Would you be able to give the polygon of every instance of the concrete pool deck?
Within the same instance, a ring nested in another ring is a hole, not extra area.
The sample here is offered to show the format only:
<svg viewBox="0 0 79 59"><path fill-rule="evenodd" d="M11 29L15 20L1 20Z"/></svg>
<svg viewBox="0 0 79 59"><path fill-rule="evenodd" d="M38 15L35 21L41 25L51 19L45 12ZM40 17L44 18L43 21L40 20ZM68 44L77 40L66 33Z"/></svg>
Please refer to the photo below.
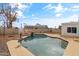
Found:
<svg viewBox="0 0 79 59"><path fill-rule="evenodd" d="M79 42L73 41L75 40L79 40L79 38L75 38L69 37L71 38L67 37L62 37L59 35L47 34L46 35L53 37L57 37L65 40L68 41L68 44L64 52L64 56L79 56Z"/></svg>
<svg viewBox="0 0 79 59"><path fill-rule="evenodd" d="M9 51L12 57L13 56L33 56L33 54L29 51L23 47L22 47L18 41L19 40L10 40L12 41L8 41L7 43Z"/></svg>
<svg viewBox="0 0 79 59"><path fill-rule="evenodd" d="M79 42L73 41L75 40L79 40L79 38L75 38L63 37L59 36L61 35L53 34L48 34L44 33L47 35L52 37L56 37L61 38L69 42L67 47L64 52L64 56L79 56ZM8 41L7 44L9 51L12 57L13 56L33 56L33 54L27 49L21 46L19 42L17 41L19 40L10 40L12 41Z"/></svg>

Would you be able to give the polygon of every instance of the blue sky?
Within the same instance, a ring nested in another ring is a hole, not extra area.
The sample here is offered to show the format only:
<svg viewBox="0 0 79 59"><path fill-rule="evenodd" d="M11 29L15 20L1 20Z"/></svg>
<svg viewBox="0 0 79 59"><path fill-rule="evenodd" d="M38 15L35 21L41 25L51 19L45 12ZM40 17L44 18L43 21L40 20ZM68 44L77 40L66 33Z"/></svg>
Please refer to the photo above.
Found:
<svg viewBox="0 0 79 59"><path fill-rule="evenodd" d="M31 25L35 25L36 23L45 24L43 25L48 25L50 27L56 27L54 26L59 27L57 26L62 24L60 23L74 21L78 21L78 16L79 18L78 14L79 16L79 4L77 3L22 3L24 4L20 3L18 5L18 9L16 11L18 14L18 19L15 23L14 21L13 27L14 26L20 27L22 22L23 26L24 24ZM16 4L10 4L12 3L8 4L13 8L15 8Z"/></svg>

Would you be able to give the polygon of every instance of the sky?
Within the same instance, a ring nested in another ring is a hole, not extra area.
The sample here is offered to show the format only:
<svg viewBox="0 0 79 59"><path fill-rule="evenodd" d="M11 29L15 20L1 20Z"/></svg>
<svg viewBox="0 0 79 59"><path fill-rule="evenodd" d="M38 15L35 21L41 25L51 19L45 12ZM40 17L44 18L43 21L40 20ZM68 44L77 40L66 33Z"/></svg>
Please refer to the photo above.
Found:
<svg viewBox="0 0 79 59"><path fill-rule="evenodd" d="M13 4L9 3L9 6L11 6L11 8L15 8L17 5L17 8L19 9L15 10L18 14L17 19L18 20L14 22L13 25L14 26L20 27L22 23L23 26L27 24L28 25L35 25L37 23L44 25L48 25L48 27L54 27L52 28L57 27L63 23L67 22L78 21L79 15L78 17L79 13L79 3L20 3L16 4L12 3ZM1 7L1 3L0 5ZM4 5L6 5L5 3Z"/></svg>

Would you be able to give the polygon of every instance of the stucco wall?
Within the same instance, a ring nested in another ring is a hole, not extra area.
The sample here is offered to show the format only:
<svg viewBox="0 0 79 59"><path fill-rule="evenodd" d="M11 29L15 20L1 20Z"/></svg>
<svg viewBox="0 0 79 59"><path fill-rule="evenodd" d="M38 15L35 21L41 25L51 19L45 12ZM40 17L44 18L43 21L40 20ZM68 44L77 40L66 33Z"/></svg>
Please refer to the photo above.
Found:
<svg viewBox="0 0 79 59"><path fill-rule="evenodd" d="M77 22L72 22L68 23L64 23L62 24L61 35L74 36L79 36L79 23ZM77 33L67 33L67 27L77 27Z"/></svg>

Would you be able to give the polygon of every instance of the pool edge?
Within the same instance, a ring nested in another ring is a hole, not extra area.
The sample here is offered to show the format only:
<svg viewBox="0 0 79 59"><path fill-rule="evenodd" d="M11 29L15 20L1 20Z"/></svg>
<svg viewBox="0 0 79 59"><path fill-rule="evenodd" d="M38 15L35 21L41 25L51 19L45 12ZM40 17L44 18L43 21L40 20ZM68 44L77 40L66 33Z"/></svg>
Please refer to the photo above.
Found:
<svg viewBox="0 0 79 59"><path fill-rule="evenodd" d="M19 42L17 41L19 40L10 40L12 41L8 41L7 44L9 51L12 57L13 56L34 56L29 50L21 46Z"/></svg>

